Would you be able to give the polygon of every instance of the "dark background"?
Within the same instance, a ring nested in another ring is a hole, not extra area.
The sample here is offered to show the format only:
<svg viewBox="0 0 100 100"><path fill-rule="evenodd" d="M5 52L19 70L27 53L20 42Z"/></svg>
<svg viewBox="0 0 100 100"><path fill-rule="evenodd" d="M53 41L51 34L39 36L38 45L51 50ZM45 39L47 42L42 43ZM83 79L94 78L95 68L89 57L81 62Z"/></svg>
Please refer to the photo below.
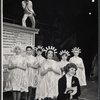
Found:
<svg viewBox="0 0 100 100"><path fill-rule="evenodd" d="M71 50L74 46L78 46L82 49L82 53L80 54L80 58L81 56L85 64L87 79L90 75L92 64L93 58L98 52L98 1L92 2L92 0L31 0L33 3L33 8L36 14L36 18L35 16L36 22L36 28L40 29L39 33L40 34L36 35L36 45L40 44L44 46L44 47L50 45L54 45L58 50L59 51L63 49L65 49L71 51ZM24 13L22 8L21 3L22 0L3 0L3 13L4 21L21 25L21 21ZM29 19L27 21L27 26L30 27L31 27L31 23ZM89 12L91 12L91 15L89 15Z"/></svg>

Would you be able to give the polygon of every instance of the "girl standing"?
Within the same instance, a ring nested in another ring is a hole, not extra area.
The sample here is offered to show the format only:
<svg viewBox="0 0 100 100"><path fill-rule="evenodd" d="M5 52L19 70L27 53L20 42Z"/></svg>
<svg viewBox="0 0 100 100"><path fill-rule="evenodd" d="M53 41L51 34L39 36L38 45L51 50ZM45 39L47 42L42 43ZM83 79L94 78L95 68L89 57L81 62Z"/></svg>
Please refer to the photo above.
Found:
<svg viewBox="0 0 100 100"><path fill-rule="evenodd" d="M72 49L72 54L73 52L74 56L70 58L69 62L76 64L77 66L76 76L78 77L80 84L80 86L82 86L86 85L86 81L85 70L84 64L82 58L81 58L78 56L80 52L81 54L81 49L80 49L76 47Z"/></svg>
<svg viewBox="0 0 100 100"><path fill-rule="evenodd" d="M64 75L64 68L69 62L68 60L67 62L68 56L70 56L69 52L65 50L61 50L63 51L60 51L59 55L61 56L61 61L59 62L59 66L61 70L61 75Z"/></svg>
<svg viewBox="0 0 100 100"><path fill-rule="evenodd" d="M13 99L16 100L20 100L21 94L21 92L28 92L28 87L27 74L26 67L27 67L25 59L21 54L23 46L22 45L20 42L18 42L13 45L12 50L15 54L9 61L9 65L8 70L9 68L9 74L6 84L5 91L12 91L13 93Z"/></svg>
<svg viewBox="0 0 100 100"><path fill-rule="evenodd" d="M39 45L40 46L38 46L35 48L36 52L36 58L38 62L39 70L41 67L41 65L45 59L42 55L42 54L44 51L43 47ZM40 71L38 70L39 75L40 75Z"/></svg>
<svg viewBox="0 0 100 100"><path fill-rule="evenodd" d="M42 78L42 77L40 73L42 65L42 63L43 63L45 59L42 55L42 54L44 51L43 46L40 46L40 45L35 48L37 56L36 54L36 58L38 63L39 70L38 68L38 82L39 84L37 86L36 93L36 97L35 98L40 100L41 98L40 99L39 95L41 91L40 89Z"/></svg>
<svg viewBox="0 0 100 100"><path fill-rule="evenodd" d="M36 58L32 55L33 53L33 48L35 47L31 46L27 46L26 49L26 59L28 70L27 68L28 72L28 91L29 89L28 96L28 100L34 99L35 97L35 93L38 80L37 79L38 66ZM33 94L32 92L33 89Z"/></svg>
<svg viewBox="0 0 100 100"><path fill-rule="evenodd" d="M58 94L58 80L60 77L60 68L58 66L57 62L53 60L53 57L56 52L56 51L55 47L51 46L52 47L48 46L49 47L46 47L45 53L46 51L47 60L45 61L44 62L41 68L41 76L43 76L43 78L41 82L41 86L40 90L41 92L40 97L47 100L52 100L56 98Z"/></svg>

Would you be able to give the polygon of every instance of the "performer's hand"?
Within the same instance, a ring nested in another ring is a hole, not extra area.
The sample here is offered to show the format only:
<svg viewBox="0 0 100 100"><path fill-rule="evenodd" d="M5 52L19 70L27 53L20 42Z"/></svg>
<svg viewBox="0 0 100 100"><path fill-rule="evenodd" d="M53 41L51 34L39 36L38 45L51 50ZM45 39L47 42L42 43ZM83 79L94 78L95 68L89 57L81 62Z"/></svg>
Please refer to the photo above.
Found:
<svg viewBox="0 0 100 100"><path fill-rule="evenodd" d="M29 63L27 63L27 67L30 67L32 65Z"/></svg>
<svg viewBox="0 0 100 100"><path fill-rule="evenodd" d="M12 66L16 67L14 68L17 68L17 64L16 64Z"/></svg>
<svg viewBox="0 0 100 100"><path fill-rule="evenodd" d="M39 68L42 68L40 67L42 66L38 65Z"/></svg>
<svg viewBox="0 0 100 100"><path fill-rule="evenodd" d="M65 94L71 92L69 91L73 91L72 88L66 88L65 93L64 91Z"/></svg>
<svg viewBox="0 0 100 100"><path fill-rule="evenodd" d="M73 90L73 92L69 94L74 95L77 93L77 87L74 87Z"/></svg>
<svg viewBox="0 0 100 100"><path fill-rule="evenodd" d="M52 68L48 68L48 71L52 71Z"/></svg>
<svg viewBox="0 0 100 100"><path fill-rule="evenodd" d="M38 62L34 62L33 66L34 64L34 66L38 66Z"/></svg>

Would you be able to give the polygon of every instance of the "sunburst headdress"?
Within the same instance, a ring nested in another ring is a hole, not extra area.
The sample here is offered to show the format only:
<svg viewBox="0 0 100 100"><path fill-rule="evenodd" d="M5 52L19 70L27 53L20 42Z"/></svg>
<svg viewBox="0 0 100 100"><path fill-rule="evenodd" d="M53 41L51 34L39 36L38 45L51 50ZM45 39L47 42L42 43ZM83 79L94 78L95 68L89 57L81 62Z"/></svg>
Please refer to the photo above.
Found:
<svg viewBox="0 0 100 100"><path fill-rule="evenodd" d="M61 51L60 51L59 55L61 56L63 54L67 54L65 55L70 56L70 54L68 50L66 51L67 50L63 50Z"/></svg>
<svg viewBox="0 0 100 100"><path fill-rule="evenodd" d="M48 48L47 46L45 50L46 54L49 50L52 50L54 53L55 55L57 53L57 49L56 48L52 46L48 46Z"/></svg>
<svg viewBox="0 0 100 100"><path fill-rule="evenodd" d="M36 47L35 48L35 49L37 53L38 49L41 49L42 52L44 52L44 50L43 46L39 45Z"/></svg>
<svg viewBox="0 0 100 100"><path fill-rule="evenodd" d="M11 52L15 52L15 48L18 47L20 48L22 52L25 50L25 46L26 45L22 44L22 42L18 42L14 43L11 47Z"/></svg>
<svg viewBox="0 0 100 100"><path fill-rule="evenodd" d="M74 47L71 52L73 53L76 52L81 53L81 49L78 47Z"/></svg>

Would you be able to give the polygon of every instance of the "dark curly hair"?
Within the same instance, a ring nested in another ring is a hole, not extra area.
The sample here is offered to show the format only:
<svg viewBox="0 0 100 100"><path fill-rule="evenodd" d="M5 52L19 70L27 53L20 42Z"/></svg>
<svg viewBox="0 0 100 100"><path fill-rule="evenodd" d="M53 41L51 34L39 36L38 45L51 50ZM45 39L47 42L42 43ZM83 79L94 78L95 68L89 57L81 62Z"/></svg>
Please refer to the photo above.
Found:
<svg viewBox="0 0 100 100"><path fill-rule="evenodd" d="M64 68L65 73L69 72L70 67L71 68L75 68L75 70L77 70L77 66L73 63L68 63L70 64L67 64Z"/></svg>

